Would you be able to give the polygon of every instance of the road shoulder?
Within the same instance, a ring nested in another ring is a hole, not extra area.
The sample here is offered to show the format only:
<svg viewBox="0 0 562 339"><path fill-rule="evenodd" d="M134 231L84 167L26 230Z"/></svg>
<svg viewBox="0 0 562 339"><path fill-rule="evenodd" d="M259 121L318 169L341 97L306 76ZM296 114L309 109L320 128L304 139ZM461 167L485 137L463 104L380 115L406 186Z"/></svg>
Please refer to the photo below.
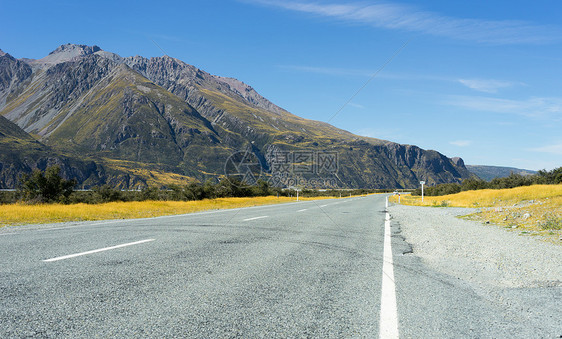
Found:
<svg viewBox="0 0 562 339"><path fill-rule="evenodd" d="M504 230L494 225L485 225L478 222L459 219L455 216L471 213L473 209L453 208L438 208L393 205L388 208L394 221L400 224L402 235L412 247L414 255L421 257L424 262L438 271L481 285L501 287L562 287L562 246L541 241L532 237L522 236Z"/></svg>

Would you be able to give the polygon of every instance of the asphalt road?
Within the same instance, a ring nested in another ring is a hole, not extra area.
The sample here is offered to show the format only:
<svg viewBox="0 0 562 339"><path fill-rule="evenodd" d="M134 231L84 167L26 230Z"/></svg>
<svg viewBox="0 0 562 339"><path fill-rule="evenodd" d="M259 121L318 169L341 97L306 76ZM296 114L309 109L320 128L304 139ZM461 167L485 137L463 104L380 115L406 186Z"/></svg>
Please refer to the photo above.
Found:
<svg viewBox="0 0 562 339"><path fill-rule="evenodd" d="M520 323L516 316L507 316L481 291L466 282L432 271L410 252L409 246L400 238L398 226L390 222L392 251L383 275L385 227L385 196L378 196L305 202L148 219L23 226L0 229L0 338L43 337L90 338L95 337L222 338L338 338L345 337L376 338L381 332L406 338L431 338L526 337L530 334L540 334L535 327ZM385 294L382 298L383 276L387 277Z"/></svg>

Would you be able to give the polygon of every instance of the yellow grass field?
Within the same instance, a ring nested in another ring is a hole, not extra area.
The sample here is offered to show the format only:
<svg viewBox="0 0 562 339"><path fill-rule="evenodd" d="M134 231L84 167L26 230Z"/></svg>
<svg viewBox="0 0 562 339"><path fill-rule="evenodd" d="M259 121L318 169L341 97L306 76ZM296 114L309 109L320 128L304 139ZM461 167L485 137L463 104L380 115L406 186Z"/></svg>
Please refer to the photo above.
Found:
<svg viewBox="0 0 562 339"><path fill-rule="evenodd" d="M401 196L401 204L408 205L442 207L466 207L479 208L479 212L468 216L465 218L499 225L512 230L517 231L521 234L536 235L542 235L556 242L561 242L562 229L562 184L557 185L536 185L520 187L511 189L495 190L490 189L460 192L456 194L432 197L424 197L424 203L420 202L422 197L406 195ZM389 201L398 203L398 196L392 196Z"/></svg>
<svg viewBox="0 0 562 339"><path fill-rule="evenodd" d="M199 201L178 202L174 201L115 202L98 204L73 204L69 205L57 204L48 204L34 205L20 204L0 205L0 227L10 225L80 221L154 217L158 216L191 213L209 210L226 209L281 203L294 202L297 198L267 196L269 197L233 198L207 199ZM301 198L298 200L308 200L327 199L322 197Z"/></svg>

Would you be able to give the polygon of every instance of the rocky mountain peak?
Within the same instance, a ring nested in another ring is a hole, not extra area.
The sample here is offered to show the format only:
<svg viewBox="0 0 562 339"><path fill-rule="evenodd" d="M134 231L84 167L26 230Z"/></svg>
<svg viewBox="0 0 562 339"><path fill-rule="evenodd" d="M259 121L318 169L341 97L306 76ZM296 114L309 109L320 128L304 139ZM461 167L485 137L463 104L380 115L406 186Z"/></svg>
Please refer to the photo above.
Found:
<svg viewBox="0 0 562 339"><path fill-rule="evenodd" d="M60 46L49 54L50 55L56 54L60 54L64 53L65 54L86 55L94 53L101 50L101 48L100 47L96 45L92 46L73 44L68 43Z"/></svg>
<svg viewBox="0 0 562 339"><path fill-rule="evenodd" d="M7 53L4 52L0 49L0 56L3 56Z"/></svg>
<svg viewBox="0 0 562 339"><path fill-rule="evenodd" d="M76 58L85 56L93 54L97 52L101 52L103 50L96 45L92 46L72 44L68 43L69 44L62 45L53 51L47 56L41 59L34 61L33 63L40 66L47 67L72 60Z"/></svg>

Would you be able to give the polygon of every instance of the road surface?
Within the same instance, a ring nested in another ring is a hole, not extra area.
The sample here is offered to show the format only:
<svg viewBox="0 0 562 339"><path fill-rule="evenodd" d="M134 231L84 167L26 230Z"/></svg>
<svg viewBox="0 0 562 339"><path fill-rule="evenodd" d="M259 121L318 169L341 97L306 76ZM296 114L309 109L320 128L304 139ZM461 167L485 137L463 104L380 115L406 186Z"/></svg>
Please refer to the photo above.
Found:
<svg viewBox="0 0 562 339"><path fill-rule="evenodd" d="M524 337L543 333L533 325L521 323L516 314L507 318L484 292L464 281L432 271L417 258L399 235L399 226L391 221L385 210L385 195L314 201L146 219L21 226L0 229L0 338L42 337L90 338L94 337L279 338L338 338L345 337L368 338L430 338ZM546 333L547 337L557 338L561 333Z"/></svg>

